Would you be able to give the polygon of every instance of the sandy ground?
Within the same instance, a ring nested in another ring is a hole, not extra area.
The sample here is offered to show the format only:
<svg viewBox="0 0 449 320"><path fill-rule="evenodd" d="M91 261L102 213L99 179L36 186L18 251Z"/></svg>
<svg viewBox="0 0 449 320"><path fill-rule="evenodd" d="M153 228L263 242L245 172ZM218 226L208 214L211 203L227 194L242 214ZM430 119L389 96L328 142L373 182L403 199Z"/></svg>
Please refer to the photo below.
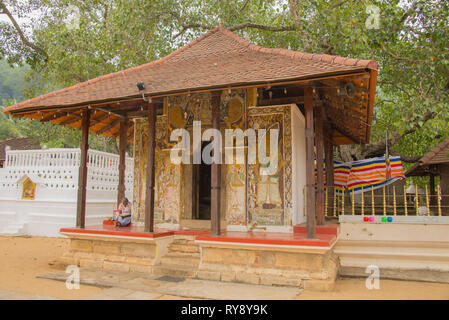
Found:
<svg viewBox="0 0 449 320"><path fill-rule="evenodd" d="M52 297L58 299L84 299L103 293L105 289L91 286L81 285L80 290L68 290L63 282L37 278L35 276L62 270L56 265L51 263L61 256L69 244L68 239L56 238L32 237L6 237L0 236L0 290L15 291L30 294ZM296 299L442 299L449 300L449 284L444 284L421 282L381 280L379 290L366 290L364 279L338 279L334 292L303 292ZM162 296L157 299L176 299L181 297L171 296Z"/></svg>
<svg viewBox="0 0 449 320"><path fill-rule="evenodd" d="M54 266L48 264L60 257L69 245L69 240L60 238L30 237L0 237L0 290L5 290L16 291L47 296L59 299L82 299L94 294L98 293L103 289L95 287L81 285L79 290L68 290L63 282L36 278L37 275L48 273L56 270Z"/></svg>
<svg viewBox="0 0 449 320"><path fill-rule="evenodd" d="M402 281L390 280L381 280L379 290L367 290L365 284L365 279L353 278L338 279L334 291L325 293L319 292L304 292L296 299L303 300L318 299L359 300L410 300L449 300L449 284L445 284L424 282Z"/></svg>

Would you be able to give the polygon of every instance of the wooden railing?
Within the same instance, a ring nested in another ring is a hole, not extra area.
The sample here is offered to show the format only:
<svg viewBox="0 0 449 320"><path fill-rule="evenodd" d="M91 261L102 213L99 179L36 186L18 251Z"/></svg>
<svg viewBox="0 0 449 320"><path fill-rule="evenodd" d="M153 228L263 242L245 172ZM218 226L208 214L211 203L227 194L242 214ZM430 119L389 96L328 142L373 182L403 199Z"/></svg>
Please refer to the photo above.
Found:
<svg viewBox="0 0 449 320"><path fill-rule="evenodd" d="M81 154L80 149L50 149L46 150L7 150L4 168L0 169L0 190L20 189L20 185L16 182L25 174L30 175L45 188L64 190L76 190L78 187L78 178L80 159ZM117 191L119 170L119 156L117 155L90 149L88 153L87 165L88 169L88 182L87 186L88 190L109 191ZM126 167L125 182L127 190L132 190L133 182L133 171L134 165L133 158L126 157Z"/></svg>
<svg viewBox="0 0 449 320"><path fill-rule="evenodd" d="M417 187L414 193L407 193L406 186L395 186L393 185L380 188L376 190L369 189L357 194L347 190L343 190L329 187L325 189L325 217L337 217L340 215L366 215L419 216L436 216L449 215L449 195L442 194L439 186L435 189L435 194L431 194L427 187L423 192L418 192Z"/></svg>
<svg viewBox="0 0 449 320"><path fill-rule="evenodd" d="M79 167L80 159L80 149L73 149L59 149L37 150L7 150L5 159L4 168L19 167ZM118 170L119 162L119 156L117 155L90 149L88 152L88 159L87 163L88 167L93 167L101 169L105 169ZM127 156L126 163L126 168L133 168L133 159Z"/></svg>

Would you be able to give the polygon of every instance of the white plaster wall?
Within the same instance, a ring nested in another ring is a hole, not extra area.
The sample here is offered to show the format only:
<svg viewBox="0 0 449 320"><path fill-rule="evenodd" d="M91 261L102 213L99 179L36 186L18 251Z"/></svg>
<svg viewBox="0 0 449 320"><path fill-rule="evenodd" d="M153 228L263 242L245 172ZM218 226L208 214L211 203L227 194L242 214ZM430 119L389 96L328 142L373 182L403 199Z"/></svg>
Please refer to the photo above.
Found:
<svg viewBox="0 0 449 320"><path fill-rule="evenodd" d="M292 188L293 196L292 194L293 203L292 224L295 225L300 224L306 221L305 212L305 207L304 188L306 184L306 150L305 127L305 119L299 109L296 105L292 105L291 109L292 111L292 153Z"/></svg>
<svg viewBox="0 0 449 320"><path fill-rule="evenodd" d="M50 149L46 150L7 150L7 167L0 169L0 234L45 236L58 237L60 228L65 227L74 227L76 223L76 215L79 165L80 149ZM101 224L105 217L111 216L117 197L118 173L118 156L89 149L88 167L86 225ZM22 180L26 177L30 177L36 184L35 200L22 200ZM132 193L133 173L132 158L128 158L125 183L127 196L132 203Z"/></svg>
<svg viewBox="0 0 449 320"><path fill-rule="evenodd" d="M4 198L0 200L0 234L10 234L15 235L19 234L26 235L56 237L60 237L59 230L64 227L74 227L76 224L76 201L58 201L24 200L20 199L16 200ZM101 224L105 217L111 216L115 200L89 201L88 199L86 209L86 225L96 225Z"/></svg>

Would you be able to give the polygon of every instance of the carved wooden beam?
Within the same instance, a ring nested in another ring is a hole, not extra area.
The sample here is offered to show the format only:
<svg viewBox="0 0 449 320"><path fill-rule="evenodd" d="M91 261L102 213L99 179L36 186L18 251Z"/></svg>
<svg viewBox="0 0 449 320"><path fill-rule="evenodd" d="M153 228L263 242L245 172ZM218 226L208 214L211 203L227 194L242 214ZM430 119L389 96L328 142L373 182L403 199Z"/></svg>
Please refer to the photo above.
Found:
<svg viewBox="0 0 449 320"><path fill-rule="evenodd" d="M300 104L304 104L304 100L305 101L303 96L298 96L296 97L275 98L271 99L262 99L258 100L258 105L263 106L271 105L288 104L293 103ZM322 100L314 100L313 103L315 106L320 105L322 105Z"/></svg>
<svg viewBox="0 0 449 320"><path fill-rule="evenodd" d="M101 134L112 129L113 128L118 124L120 123L120 119L117 119L115 120L108 125L101 129L95 132L97 134Z"/></svg>

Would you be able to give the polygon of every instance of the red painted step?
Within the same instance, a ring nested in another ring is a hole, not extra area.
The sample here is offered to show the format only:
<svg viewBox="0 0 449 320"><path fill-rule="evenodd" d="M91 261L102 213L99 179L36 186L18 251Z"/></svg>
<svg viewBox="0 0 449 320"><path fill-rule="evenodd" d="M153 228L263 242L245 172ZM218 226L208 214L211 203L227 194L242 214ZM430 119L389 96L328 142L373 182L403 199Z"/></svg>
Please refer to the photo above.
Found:
<svg viewBox="0 0 449 320"><path fill-rule="evenodd" d="M339 231L339 226L337 225L326 225L324 226L316 226L316 233L319 234L331 234L337 236ZM299 225L293 226L293 230L294 234L298 234L298 233L302 234L307 233L307 228L305 224L303 224Z"/></svg>
<svg viewBox="0 0 449 320"><path fill-rule="evenodd" d="M113 226L115 225L115 221L111 220L103 220L103 226L107 226L109 225ZM131 223L127 226L129 227L133 224Z"/></svg>

